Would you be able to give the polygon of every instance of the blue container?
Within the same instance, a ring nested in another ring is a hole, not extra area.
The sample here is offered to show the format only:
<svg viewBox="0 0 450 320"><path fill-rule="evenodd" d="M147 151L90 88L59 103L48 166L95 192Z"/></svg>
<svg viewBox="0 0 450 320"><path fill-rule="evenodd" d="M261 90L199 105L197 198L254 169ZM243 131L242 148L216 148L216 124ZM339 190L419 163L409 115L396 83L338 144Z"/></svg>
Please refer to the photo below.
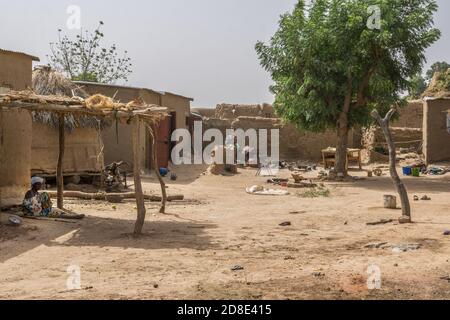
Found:
<svg viewBox="0 0 450 320"><path fill-rule="evenodd" d="M403 169L403 174L404 176L408 176L412 175L412 168L410 167L405 167L401 168Z"/></svg>
<svg viewBox="0 0 450 320"><path fill-rule="evenodd" d="M170 171L166 168L160 168L160 174L162 177L166 177L169 172Z"/></svg>

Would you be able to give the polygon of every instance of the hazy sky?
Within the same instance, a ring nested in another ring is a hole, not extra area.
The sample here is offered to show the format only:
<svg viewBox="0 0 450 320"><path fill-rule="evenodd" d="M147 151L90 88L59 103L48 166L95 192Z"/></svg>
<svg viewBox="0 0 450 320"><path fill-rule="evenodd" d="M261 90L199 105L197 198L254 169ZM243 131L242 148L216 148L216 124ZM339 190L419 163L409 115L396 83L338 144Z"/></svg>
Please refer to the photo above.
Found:
<svg viewBox="0 0 450 320"><path fill-rule="evenodd" d="M46 64L46 55L49 51L49 42L56 40L58 27L68 32L65 25L69 15L66 12L68 5L77 5L81 8L82 28L94 29L100 20L104 21L105 44L117 43L119 49L128 50L134 65L134 71L127 84L134 86L147 87L157 90L170 91L195 98L194 106L214 107L218 103L253 103L272 102L273 98L268 89L271 82L268 74L260 67L254 48L255 43L259 40L267 41L277 28L279 16L293 8L296 0L126 0L73 0L69 1L42 0L38 1L20 0L9 1L1 0L0 37L0 48L26 52L40 57L42 62ZM439 60L450 60L450 0L438 0L440 8L435 18L436 25L440 28L443 34L441 39L427 53L429 63Z"/></svg>

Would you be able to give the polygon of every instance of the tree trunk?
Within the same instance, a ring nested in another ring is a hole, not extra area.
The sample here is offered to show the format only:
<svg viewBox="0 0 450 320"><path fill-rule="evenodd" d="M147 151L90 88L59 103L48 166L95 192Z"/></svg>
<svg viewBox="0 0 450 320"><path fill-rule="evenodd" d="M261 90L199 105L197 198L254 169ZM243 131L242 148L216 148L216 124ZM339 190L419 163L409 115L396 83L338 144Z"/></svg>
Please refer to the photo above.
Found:
<svg viewBox="0 0 450 320"><path fill-rule="evenodd" d="M3 174L3 169L4 171L3 165L4 167L3 156L4 153L3 148L3 109L0 105L0 174ZM0 209L2 206L2 189L0 186Z"/></svg>
<svg viewBox="0 0 450 320"><path fill-rule="evenodd" d="M158 137L157 126L153 126L149 127L150 133L152 140L152 147L153 165L155 173L156 176L160 184L161 188L162 197L161 202L161 207L159 213L166 213L167 195L165 182L161 176L159 169L158 158L158 149L157 145Z"/></svg>
<svg viewBox="0 0 450 320"><path fill-rule="evenodd" d="M376 110L372 111L372 115L377 121L381 127L385 136L387 144L389 149L390 169L390 174L401 200L402 208L402 217L398 220L402 223L411 223L411 211L410 204L406 188L399 176L396 167L396 148L389 127L389 122L391 118L396 111L395 109L391 109L383 120Z"/></svg>
<svg viewBox="0 0 450 320"><path fill-rule="evenodd" d="M348 134L349 130L348 125L348 116L347 112L343 111L340 116L338 124L337 134L337 138L335 170L336 174L343 177L347 176L347 164Z"/></svg>
<svg viewBox="0 0 450 320"><path fill-rule="evenodd" d="M63 163L65 151L65 117L62 112L59 116L59 152L57 166L57 193L58 191L57 200L57 208L63 210L64 208L64 188L63 167Z"/></svg>
<svg viewBox="0 0 450 320"><path fill-rule="evenodd" d="M137 210L137 221L136 219L134 234L139 236L142 232L143 226L145 222L146 212L140 174L141 167L140 146L140 125L141 121L138 116L135 116L133 120L133 132L132 136L133 152L133 168L136 200Z"/></svg>
<svg viewBox="0 0 450 320"><path fill-rule="evenodd" d="M7 167L4 165L3 154L4 154L3 147L3 109L0 105L0 175L3 175L3 170L5 170L4 166ZM3 197L2 193L2 189L0 186L0 210L2 206L2 197Z"/></svg>

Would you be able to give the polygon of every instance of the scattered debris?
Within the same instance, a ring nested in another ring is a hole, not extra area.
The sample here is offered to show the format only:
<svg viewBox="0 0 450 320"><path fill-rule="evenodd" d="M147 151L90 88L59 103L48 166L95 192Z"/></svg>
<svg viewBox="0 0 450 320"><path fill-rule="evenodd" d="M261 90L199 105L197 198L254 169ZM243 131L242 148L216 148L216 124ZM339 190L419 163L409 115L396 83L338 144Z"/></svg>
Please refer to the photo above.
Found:
<svg viewBox="0 0 450 320"><path fill-rule="evenodd" d="M292 211L288 213L292 215L303 214L307 212L305 211Z"/></svg>
<svg viewBox="0 0 450 320"><path fill-rule="evenodd" d="M289 179L274 178L272 179L267 180L267 183L277 185L282 185L280 184L289 182Z"/></svg>
<svg viewBox="0 0 450 320"><path fill-rule="evenodd" d="M425 201L429 201L432 199L426 195L425 194L422 198L421 196L421 200Z"/></svg>
<svg viewBox="0 0 450 320"><path fill-rule="evenodd" d="M231 270L232 271L240 271L244 270L244 267L243 267L239 265L236 265L232 267Z"/></svg>
<svg viewBox="0 0 450 320"><path fill-rule="evenodd" d="M370 222L365 225L372 226L386 224L394 222L394 220L392 219L381 219L381 220L374 222Z"/></svg>
<svg viewBox="0 0 450 320"><path fill-rule="evenodd" d="M285 185L289 188L313 188L317 187L317 184L312 183L312 181L308 182L303 182L287 183L287 185Z"/></svg>
<svg viewBox="0 0 450 320"><path fill-rule="evenodd" d="M291 256L287 256L283 259L286 260L295 260L295 257Z"/></svg>
<svg viewBox="0 0 450 320"><path fill-rule="evenodd" d="M313 272L312 274L314 277L321 278L325 277L325 274L321 272Z"/></svg>
<svg viewBox="0 0 450 320"><path fill-rule="evenodd" d="M304 180L308 180L304 178L300 172L293 172L291 173L293 180L294 178L295 183L300 183Z"/></svg>
<svg viewBox="0 0 450 320"><path fill-rule="evenodd" d="M412 243L414 244L404 244L396 245L392 247L392 252L396 253L400 253L404 252L413 251L417 250L421 248L421 245L416 243Z"/></svg>
<svg viewBox="0 0 450 320"><path fill-rule="evenodd" d="M268 189L266 189L262 186L258 186L256 185L248 188L246 188L246 192L249 194L258 195L271 195L276 196L289 195L289 192L284 190Z"/></svg>
<svg viewBox="0 0 450 320"><path fill-rule="evenodd" d="M279 226L286 227L286 226L290 226L293 224L291 222L287 221L288 222L284 222L280 224L279 225Z"/></svg>
<svg viewBox="0 0 450 320"><path fill-rule="evenodd" d="M449 170L449 169L441 167L431 166L432 167L428 167L427 171L425 173L429 175L443 175L450 171Z"/></svg>
<svg viewBox="0 0 450 320"><path fill-rule="evenodd" d="M419 197L416 195L414 195L413 200L415 201L419 201Z"/></svg>
<svg viewBox="0 0 450 320"><path fill-rule="evenodd" d="M20 217L13 215L8 218L9 223L14 226L18 226L22 224L22 219Z"/></svg>
<svg viewBox="0 0 450 320"><path fill-rule="evenodd" d="M373 169L373 174L378 177L381 177L383 175L383 171L380 169L375 169L374 171Z"/></svg>
<svg viewBox="0 0 450 320"><path fill-rule="evenodd" d="M382 249L386 248L388 243L386 242L380 242L376 243L370 243L364 246L364 248L375 249L384 248Z"/></svg>

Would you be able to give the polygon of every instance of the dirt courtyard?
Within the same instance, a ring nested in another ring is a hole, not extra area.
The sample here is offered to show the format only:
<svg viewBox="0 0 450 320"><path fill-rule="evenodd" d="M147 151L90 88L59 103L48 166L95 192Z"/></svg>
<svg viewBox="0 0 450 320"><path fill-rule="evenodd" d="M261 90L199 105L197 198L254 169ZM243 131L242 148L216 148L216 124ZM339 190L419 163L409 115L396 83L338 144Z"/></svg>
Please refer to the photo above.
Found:
<svg viewBox="0 0 450 320"><path fill-rule="evenodd" d="M74 223L30 220L26 219L21 227L0 226L0 299L450 299L450 236L444 236L444 230L450 229L450 176L405 178L413 211L414 224L400 225L396 222L371 226L366 224L384 219L397 219L402 213L398 210L387 210L382 207L384 194L396 194L389 176L342 183L325 183L332 193L328 197L300 198L301 189L289 189L289 196L259 196L246 194L245 188L257 184L264 184L268 178L255 176L256 170L240 170L239 174L231 177L199 175L204 168L192 167L178 170L178 181L169 184L168 194L185 194L186 202L168 204L168 215L157 214L159 204L149 203L144 235L137 239L130 237L136 216L133 201L115 205L105 202L66 200L66 208L88 215L84 220ZM66 284L69 275L66 270L72 265L80 266L82 290L68 290ZM381 289L369 290L367 284L370 268L373 264L380 269ZM394 252L393 247L403 244L417 244L419 249L405 252ZM158 194L158 186L153 178L145 178L144 189ZM411 201L414 195L431 197L431 201ZM352 175L364 176L363 172L351 172ZM287 169L279 176L289 176ZM286 226L279 226L284 222L291 222Z"/></svg>

